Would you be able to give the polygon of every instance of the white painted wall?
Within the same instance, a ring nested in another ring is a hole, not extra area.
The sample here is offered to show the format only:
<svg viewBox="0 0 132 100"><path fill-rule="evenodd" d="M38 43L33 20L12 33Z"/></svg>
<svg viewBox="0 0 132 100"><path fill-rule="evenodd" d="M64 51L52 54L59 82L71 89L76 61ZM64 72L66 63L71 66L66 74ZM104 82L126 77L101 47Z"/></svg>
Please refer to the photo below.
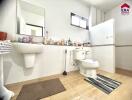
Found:
<svg viewBox="0 0 132 100"><path fill-rule="evenodd" d="M110 20L109 20L103 23L97 25L91 28L90 33L92 45L93 45L92 50L93 54L93 58L99 61L100 63L100 69L104 70L105 71L114 73L115 71L115 48L114 44L115 40L115 35L114 20L112 19ZM105 45L107 46L102 46ZM109 45L110 44L112 45Z"/></svg>
<svg viewBox="0 0 132 100"><path fill-rule="evenodd" d="M46 17L46 22L48 27L47 27L51 37L68 39L70 37L72 40L77 41L83 42L84 41L88 41L88 31L83 29L72 26L68 23L70 23L70 17L69 17L71 12L75 13L81 16L88 18L89 14L89 9L88 7L81 4L75 0L60 0L54 1L52 0L52 4L51 1L47 0L45 0L44 7L45 5ZM50 17L53 16L55 17ZM58 8L59 6L59 10Z"/></svg>
<svg viewBox="0 0 132 100"><path fill-rule="evenodd" d="M84 17L88 18L89 14L89 9L85 4L78 2L80 1L72 0L38 0L27 0L30 1L34 4L36 4L45 8L45 13L46 13L45 17L46 23L46 28L49 32L49 36L52 37L59 39L69 39L69 37L74 41L78 41L82 42L84 41L88 41L89 37L88 36L88 31L80 28L75 27L70 25L70 13L72 12ZM8 4L5 5L5 10L7 11L4 11L3 22L2 24L3 26L1 30L8 32L11 36L8 37L15 37L16 31L16 0L9 0ZM39 2L41 3L38 3ZM13 20L10 20L11 19ZM11 23L8 23L9 22Z"/></svg>
<svg viewBox="0 0 132 100"><path fill-rule="evenodd" d="M130 46L131 47L127 46L125 47L116 47L116 67L128 70L132 70L132 47Z"/></svg>
<svg viewBox="0 0 132 100"><path fill-rule="evenodd" d="M102 11L99 9L98 8L96 14L97 12L97 18L96 21L97 19L97 24L103 23L102 22Z"/></svg>
<svg viewBox="0 0 132 100"><path fill-rule="evenodd" d="M121 12L120 5L110 11L106 13L105 18L107 19L105 20L112 18L116 19L115 20L115 24L116 34L115 33L116 38L115 42L117 46L123 45L125 47L116 47L116 67L122 68L125 69L132 70L132 56L131 56L132 54L131 49L132 51L132 46L125 46L128 45L132 45L132 24L131 26L132 18L132 9L131 7L130 9L130 13L129 15L125 15L125 16L121 14ZM128 0L126 2L132 7L132 1Z"/></svg>
<svg viewBox="0 0 132 100"><path fill-rule="evenodd" d="M100 69L105 71L108 72L114 73L115 71L115 46L100 46L98 47L97 45L96 47L92 47L93 60L94 59L95 59L99 61L100 63Z"/></svg>
<svg viewBox="0 0 132 100"><path fill-rule="evenodd" d="M70 25L70 13L72 12L84 17L88 18L89 16L89 8L84 4L79 1L73 0L53 0L55 1L51 0L28 0L29 3L30 1L36 3L40 2L40 3L45 9L45 15L46 29L47 29L49 33L49 37L51 38L60 39L66 39L66 40L70 38L71 40L81 42L85 41L87 42L89 38L88 35L88 31L84 29L78 28Z"/></svg>
<svg viewBox="0 0 132 100"><path fill-rule="evenodd" d="M97 8L93 6L91 6L90 9L89 24L91 24L89 26L91 27L101 23L104 22L105 18L104 17L104 11L102 11L102 10Z"/></svg>
<svg viewBox="0 0 132 100"><path fill-rule="evenodd" d="M8 1L3 7L3 9L0 13L1 13L1 17L0 20L1 24L0 31L3 31L8 33L9 35L8 34L8 39L9 39L15 36L16 30L16 0L8 0Z"/></svg>
<svg viewBox="0 0 132 100"><path fill-rule="evenodd" d="M110 11L106 13L105 17L105 21L106 20L113 18L115 19L116 34L116 45L132 45L132 38L131 40L132 34L131 35L132 30L132 26L131 24L132 18L132 9L130 9L130 14L128 15L122 15L121 12L120 5ZM128 3L131 7L132 5L132 1L129 1Z"/></svg>
<svg viewBox="0 0 132 100"><path fill-rule="evenodd" d="M114 19L109 19L111 20L106 21L103 23L97 25L91 28L90 33L92 45L104 45L111 44L115 44L115 30Z"/></svg>
<svg viewBox="0 0 132 100"><path fill-rule="evenodd" d="M49 36L52 37L59 39L65 38L66 39L71 38L71 40L83 42L84 41L88 41L88 31L80 28L75 27L70 25L70 13L72 12L77 14L81 16L83 16L87 18L89 15L89 8L83 4L78 1L74 0L31 0L33 1L31 2L44 7L45 7L45 13L46 13L45 17L47 29L49 32ZM23 56L18 53L14 53L15 51L5 59L4 65L5 81L6 84L18 82L26 80L30 80L35 78L39 78L45 76L62 73L64 69L63 60L64 57L62 52L64 48L63 47L51 46L44 46L43 53L42 55L38 55L36 61L35 67L34 69L30 69L28 70L24 68ZM2 18L0 21L2 24L1 28L0 30L5 31L9 34L8 38L10 39L14 39L15 36L16 38L16 0L9 0L7 4L5 6L5 10L3 11ZM68 66L68 71L74 70L77 69L71 66ZM38 1L40 1L41 4L38 4Z"/></svg>
<svg viewBox="0 0 132 100"><path fill-rule="evenodd" d="M96 12L97 9L95 7L91 6L90 9L89 24L91 28L92 26L96 25L96 15L97 17Z"/></svg>

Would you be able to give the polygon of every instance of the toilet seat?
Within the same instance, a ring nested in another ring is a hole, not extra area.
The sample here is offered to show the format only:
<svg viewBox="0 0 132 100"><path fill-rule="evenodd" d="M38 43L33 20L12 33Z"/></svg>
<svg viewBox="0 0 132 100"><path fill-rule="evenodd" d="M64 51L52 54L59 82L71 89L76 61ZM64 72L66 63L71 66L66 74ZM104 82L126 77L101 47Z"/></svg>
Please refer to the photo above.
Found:
<svg viewBox="0 0 132 100"><path fill-rule="evenodd" d="M82 65L86 68L98 68L99 66L99 62L95 60L91 59L83 59L85 60L81 60Z"/></svg>

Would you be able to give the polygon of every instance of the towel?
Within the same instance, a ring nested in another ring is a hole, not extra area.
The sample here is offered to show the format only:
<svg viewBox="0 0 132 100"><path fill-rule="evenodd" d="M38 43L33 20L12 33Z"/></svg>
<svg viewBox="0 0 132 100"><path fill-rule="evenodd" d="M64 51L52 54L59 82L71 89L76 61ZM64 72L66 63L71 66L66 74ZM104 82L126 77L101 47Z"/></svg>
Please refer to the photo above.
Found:
<svg viewBox="0 0 132 100"><path fill-rule="evenodd" d="M0 32L0 40L6 40L7 37L7 33L5 32Z"/></svg>
<svg viewBox="0 0 132 100"><path fill-rule="evenodd" d="M0 54L2 54L5 53L3 54L11 52L12 48L12 42L11 44L10 40L6 40L4 41L0 41Z"/></svg>

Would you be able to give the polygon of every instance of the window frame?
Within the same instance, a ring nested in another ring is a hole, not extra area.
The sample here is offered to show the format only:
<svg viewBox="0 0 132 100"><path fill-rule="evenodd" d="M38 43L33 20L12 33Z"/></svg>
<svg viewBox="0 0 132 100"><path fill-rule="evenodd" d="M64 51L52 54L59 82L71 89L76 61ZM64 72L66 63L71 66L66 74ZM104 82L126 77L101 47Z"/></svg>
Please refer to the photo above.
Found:
<svg viewBox="0 0 132 100"><path fill-rule="evenodd" d="M76 14L71 12L71 22L70 22L72 26L78 27L84 29L89 30L88 19L84 17L82 17ZM81 20L87 21L86 22L86 28L80 26L80 22L79 25L76 25L72 23L72 16L76 16Z"/></svg>

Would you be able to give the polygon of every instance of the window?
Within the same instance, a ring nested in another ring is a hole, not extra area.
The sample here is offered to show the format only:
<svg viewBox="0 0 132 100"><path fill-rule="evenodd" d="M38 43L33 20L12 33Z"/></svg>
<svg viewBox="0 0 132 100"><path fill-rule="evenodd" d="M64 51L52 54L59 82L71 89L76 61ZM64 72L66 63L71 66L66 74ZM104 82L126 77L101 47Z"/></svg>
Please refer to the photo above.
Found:
<svg viewBox="0 0 132 100"><path fill-rule="evenodd" d="M71 25L79 27L84 29L88 29L88 19L85 18L80 16L73 13L71 13Z"/></svg>

